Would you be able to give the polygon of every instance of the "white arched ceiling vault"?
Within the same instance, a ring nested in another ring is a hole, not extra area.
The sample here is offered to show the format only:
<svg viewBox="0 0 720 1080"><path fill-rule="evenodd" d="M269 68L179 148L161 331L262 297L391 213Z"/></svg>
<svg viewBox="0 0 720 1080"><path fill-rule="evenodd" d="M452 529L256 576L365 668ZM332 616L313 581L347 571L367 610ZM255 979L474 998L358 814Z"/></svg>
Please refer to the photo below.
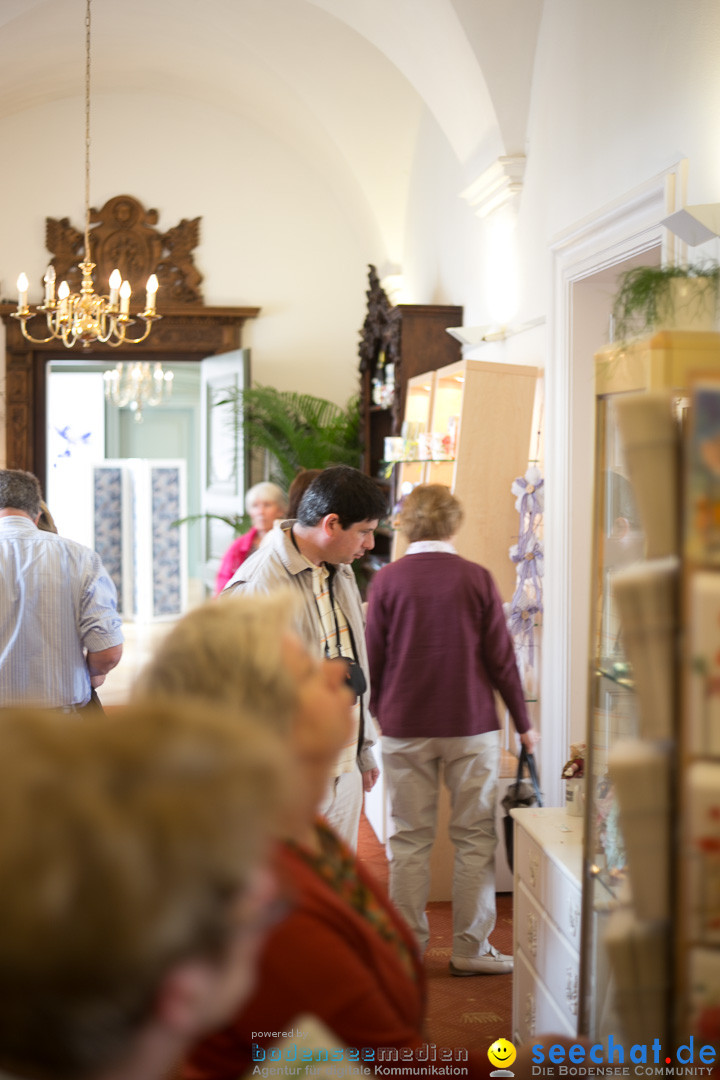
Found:
<svg viewBox="0 0 720 1080"><path fill-rule="evenodd" d="M153 94L190 99L250 118L330 177L339 200L390 261L401 259L418 132L428 113L443 133L469 184L502 154L524 153L531 75L543 0L202 0L124 0L122 6L108 0L92 0L93 98L125 91L152 99ZM0 118L56 100L83 96L84 0L0 0ZM153 120L134 114L117 138L127 140L134 125ZM81 112L77 153L82 151Z"/></svg>

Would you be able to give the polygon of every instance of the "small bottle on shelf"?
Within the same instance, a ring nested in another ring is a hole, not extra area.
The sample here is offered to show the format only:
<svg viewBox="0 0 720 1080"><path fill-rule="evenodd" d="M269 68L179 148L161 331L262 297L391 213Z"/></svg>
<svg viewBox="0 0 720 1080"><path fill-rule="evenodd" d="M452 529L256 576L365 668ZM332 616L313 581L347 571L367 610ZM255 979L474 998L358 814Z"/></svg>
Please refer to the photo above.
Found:
<svg viewBox="0 0 720 1080"><path fill-rule="evenodd" d="M385 354L382 349L378 356L375 372L372 382L372 400L374 405L379 406L383 406L384 389L385 383Z"/></svg>
<svg viewBox="0 0 720 1080"><path fill-rule="evenodd" d="M385 408L390 408L393 403L395 392L395 382L394 369L395 365L392 363L385 364L385 379L382 394L382 403Z"/></svg>

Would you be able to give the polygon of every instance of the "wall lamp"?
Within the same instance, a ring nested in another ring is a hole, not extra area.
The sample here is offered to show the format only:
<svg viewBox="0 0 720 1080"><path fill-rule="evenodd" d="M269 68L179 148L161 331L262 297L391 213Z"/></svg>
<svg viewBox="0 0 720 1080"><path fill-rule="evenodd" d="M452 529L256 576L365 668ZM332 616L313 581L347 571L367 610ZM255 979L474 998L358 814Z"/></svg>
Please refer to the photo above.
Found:
<svg viewBox="0 0 720 1080"><path fill-rule="evenodd" d="M714 204L702 204L685 207L675 212L662 220L661 224L667 227L672 233L691 246L696 246L704 243L720 235L720 203Z"/></svg>

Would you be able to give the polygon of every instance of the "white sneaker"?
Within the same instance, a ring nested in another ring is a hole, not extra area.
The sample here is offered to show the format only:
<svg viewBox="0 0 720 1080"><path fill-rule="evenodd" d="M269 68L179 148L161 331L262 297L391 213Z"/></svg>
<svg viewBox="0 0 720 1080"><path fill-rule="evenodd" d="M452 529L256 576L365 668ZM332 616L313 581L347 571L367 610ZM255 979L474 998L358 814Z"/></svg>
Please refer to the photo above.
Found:
<svg viewBox="0 0 720 1080"><path fill-rule="evenodd" d="M513 956L501 953L491 945L488 952L478 957L453 957L450 962L449 967L451 974L460 977L494 974L507 974L513 972Z"/></svg>

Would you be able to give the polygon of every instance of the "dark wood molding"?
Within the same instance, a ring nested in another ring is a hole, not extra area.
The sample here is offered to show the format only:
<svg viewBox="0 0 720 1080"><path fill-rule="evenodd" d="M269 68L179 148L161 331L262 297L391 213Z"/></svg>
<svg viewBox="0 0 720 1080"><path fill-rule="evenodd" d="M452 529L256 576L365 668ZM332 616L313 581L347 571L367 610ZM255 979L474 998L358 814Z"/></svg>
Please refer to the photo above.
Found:
<svg viewBox="0 0 720 1080"><path fill-rule="evenodd" d="M141 344L114 349L107 345L90 348L79 347L69 350L57 342L35 345L23 338L18 321L10 317L16 306L0 302L0 315L6 327L6 368L5 391L6 467L25 469L34 473L44 485L46 466L45 427L46 392L46 368L51 360L65 357L85 361L114 359L127 362L134 358L152 359L168 364L195 362L209 355L231 351L242 346L242 330L246 320L258 316L260 308L188 307L165 308L162 319L155 324L148 339Z"/></svg>
<svg viewBox="0 0 720 1080"><path fill-rule="evenodd" d="M359 354L360 358L360 405L363 415L367 415L372 407L372 381L380 353L384 352L386 362L394 364L396 385L400 383L402 376L402 358L400 352L400 311L390 301L382 286L375 266L371 264L369 268L369 287L366 292L367 302L367 312L360 334ZM399 395L396 395L392 410L392 434L398 433L401 420Z"/></svg>
<svg viewBox="0 0 720 1080"><path fill-rule="evenodd" d="M366 315L360 335L359 352L361 431L363 446L363 468L369 475L376 476L382 455L385 436L400 434L405 408L406 387L409 379L425 372L435 370L460 360L462 355L459 343L445 332L447 327L463 325L463 308L455 305L434 305L392 304L382 288L376 268L370 264ZM385 356L385 362L394 364L395 393L391 409L380 408L372 403L372 385L381 351Z"/></svg>
<svg viewBox="0 0 720 1080"><path fill-rule="evenodd" d="M7 467L31 470L44 482L46 465L45 426L46 368L50 360L69 355L81 361L146 358L174 365L241 348L244 322L259 315L260 307L205 307L201 290L202 276L194 265L193 252L199 241L201 218L185 219L163 233L156 228L159 213L126 194L108 200L100 210L91 209L89 235L91 258L96 265L93 277L97 293L104 293L111 272L116 266L132 288L131 313L144 306L146 279L155 272L159 282L157 309L160 316L146 341L114 348L107 344L67 349L60 342L32 343L23 338L19 321L10 317L16 306L9 302L0 302L0 315L6 327L6 363L5 402ZM58 282L66 279L74 292L79 289L81 277L79 265L84 253L84 232L71 224L68 218L46 219L46 241ZM48 334L42 314L28 323L28 332L40 338ZM129 327L129 337L142 332L145 324L139 321L137 327Z"/></svg>

